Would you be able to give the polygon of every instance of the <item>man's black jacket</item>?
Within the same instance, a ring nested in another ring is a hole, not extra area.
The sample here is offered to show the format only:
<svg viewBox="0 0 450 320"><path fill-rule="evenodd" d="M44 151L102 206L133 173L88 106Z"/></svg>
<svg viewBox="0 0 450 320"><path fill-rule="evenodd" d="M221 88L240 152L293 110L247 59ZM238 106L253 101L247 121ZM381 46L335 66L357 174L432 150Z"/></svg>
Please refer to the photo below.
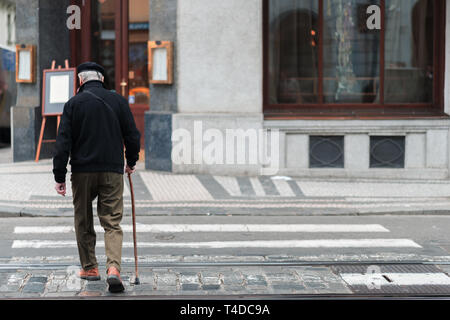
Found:
<svg viewBox="0 0 450 320"><path fill-rule="evenodd" d="M111 172L124 173L124 144L126 149L126 159L129 166L134 167L139 157L140 145L140 134L136 127L130 108L126 99L115 93L105 89L100 81L90 81L81 86L78 94L72 98L65 104L56 141L56 151L53 162L55 181L59 183L65 182L69 154L71 159L71 172ZM104 100L109 106L105 105L102 101L85 91L89 91Z"/></svg>

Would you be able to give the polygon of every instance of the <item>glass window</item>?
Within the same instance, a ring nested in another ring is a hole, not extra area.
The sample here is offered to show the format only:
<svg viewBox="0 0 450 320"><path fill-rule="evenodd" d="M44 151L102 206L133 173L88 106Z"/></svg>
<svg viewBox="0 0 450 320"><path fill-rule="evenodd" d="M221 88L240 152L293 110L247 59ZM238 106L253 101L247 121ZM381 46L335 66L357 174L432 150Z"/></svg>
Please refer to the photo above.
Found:
<svg viewBox="0 0 450 320"><path fill-rule="evenodd" d="M438 35L435 25L437 18L435 14L440 12L434 7L443 4L441 0L336 0L265 0L266 42L265 63L265 107L270 106L274 109L286 107L292 111L292 106L312 110L318 107L340 108L345 105L366 108L400 107L404 104L432 107L435 100L434 95L437 79L433 72L440 69L436 67L435 54L441 50L437 41ZM370 17L379 21L380 28L373 28L368 23ZM368 12L368 7L374 5L378 6L379 12Z"/></svg>
<svg viewBox="0 0 450 320"><path fill-rule="evenodd" d="M404 0L386 0L386 16L385 61L385 102L388 103L428 103L432 102L433 80L433 46L434 22L433 15L434 9L433 0L422 0L418 1Z"/></svg>
<svg viewBox="0 0 450 320"><path fill-rule="evenodd" d="M366 16L367 0L361 0L343 1L339 0L325 0L323 24L323 89L324 103L376 103L379 85L380 57L379 51L380 47L380 32L372 32L359 20L364 20ZM373 3L379 5L378 0Z"/></svg>
<svg viewBox="0 0 450 320"><path fill-rule="evenodd" d="M0 149L3 144L10 144L10 117L11 107L16 104L17 90L17 85L15 79L15 51L0 47Z"/></svg>
<svg viewBox="0 0 450 320"><path fill-rule="evenodd" d="M106 69L105 82L106 87L112 90L117 90L116 85L115 58L116 60L115 45L116 38L115 25L115 20L116 16L115 9L115 0L106 0L104 1L92 1L92 60L97 62L103 66Z"/></svg>
<svg viewBox="0 0 450 320"><path fill-rule="evenodd" d="M298 1L270 1L270 23L269 47L270 55L269 73L270 85L270 103L318 103L318 27L319 23L318 4L317 0L300 0Z"/></svg>
<svg viewBox="0 0 450 320"><path fill-rule="evenodd" d="M148 52L147 43L149 39L149 0L134 0L129 2L129 72L128 76L129 82L129 104L138 104L148 106L150 97L148 79Z"/></svg>

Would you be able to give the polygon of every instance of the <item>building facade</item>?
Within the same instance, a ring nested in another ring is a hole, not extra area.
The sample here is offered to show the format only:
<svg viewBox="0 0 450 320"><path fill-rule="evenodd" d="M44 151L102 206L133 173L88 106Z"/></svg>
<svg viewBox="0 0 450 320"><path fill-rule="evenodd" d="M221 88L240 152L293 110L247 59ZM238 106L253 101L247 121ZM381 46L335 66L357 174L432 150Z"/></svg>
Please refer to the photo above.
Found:
<svg viewBox="0 0 450 320"><path fill-rule="evenodd" d="M108 69L108 86L127 97L143 137L146 169L180 173L246 174L250 175L271 174L319 177L426 179L449 179L450 160L448 67L446 63L450 4L445 0L207 0L108 0L60 1L56 7L46 0L25 1L17 0L17 26L18 42L34 41L37 45L41 70L47 68L50 60L70 57L71 66L87 60L97 61ZM34 86L19 84L17 105L14 109L14 157L16 161L33 159L34 145L22 141L36 141L36 129L39 125L39 82ZM173 84L149 84L147 41L173 41ZM65 26L70 4L81 7L81 30L67 30ZM40 27L31 31L31 24L36 24Z"/></svg>
<svg viewBox="0 0 450 320"><path fill-rule="evenodd" d="M10 143L10 109L15 103L16 94L15 71L15 5L13 1L7 0L1 0L0 3L0 145L6 145Z"/></svg>

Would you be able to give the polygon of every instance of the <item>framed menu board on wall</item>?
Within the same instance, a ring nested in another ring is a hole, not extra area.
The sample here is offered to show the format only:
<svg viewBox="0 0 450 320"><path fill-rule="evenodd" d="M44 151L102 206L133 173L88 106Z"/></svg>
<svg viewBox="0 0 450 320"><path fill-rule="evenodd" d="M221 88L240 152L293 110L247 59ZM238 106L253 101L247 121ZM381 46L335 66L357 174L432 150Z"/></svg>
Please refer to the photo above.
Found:
<svg viewBox="0 0 450 320"><path fill-rule="evenodd" d="M35 68L36 70L35 61L36 60L35 53L35 45L27 45L21 44L23 45L16 45L16 83L35 83Z"/></svg>
<svg viewBox="0 0 450 320"><path fill-rule="evenodd" d="M173 84L173 42L169 41L148 41L148 53L149 57L148 61L149 82L153 84Z"/></svg>

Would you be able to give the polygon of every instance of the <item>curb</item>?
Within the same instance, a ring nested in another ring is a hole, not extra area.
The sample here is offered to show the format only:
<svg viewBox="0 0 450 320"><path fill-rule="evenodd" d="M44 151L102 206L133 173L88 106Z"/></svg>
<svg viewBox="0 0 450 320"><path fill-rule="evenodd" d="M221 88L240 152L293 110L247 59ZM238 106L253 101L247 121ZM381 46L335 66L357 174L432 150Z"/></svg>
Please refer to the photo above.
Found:
<svg viewBox="0 0 450 320"><path fill-rule="evenodd" d="M50 209L43 211L43 209L33 209L24 207L20 208L21 207L5 206L0 206L0 218L11 217L59 217L63 216L65 217L69 216L73 216L73 212L61 212L56 210Z"/></svg>
<svg viewBox="0 0 450 320"><path fill-rule="evenodd" d="M281 210L267 210L257 209L241 210L223 208L212 210L209 208L175 208L154 208L143 211L138 210L135 216L329 216L370 216L393 215L413 215L417 216L428 215L450 215L450 208L446 209L402 209L378 210L356 209L350 209L346 210L338 209L319 210L315 209ZM38 209L28 208L24 207L0 206L0 218L17 217L73 217L73 210ZM124 210L124 216L131 216L131 212Z"/></svg>

